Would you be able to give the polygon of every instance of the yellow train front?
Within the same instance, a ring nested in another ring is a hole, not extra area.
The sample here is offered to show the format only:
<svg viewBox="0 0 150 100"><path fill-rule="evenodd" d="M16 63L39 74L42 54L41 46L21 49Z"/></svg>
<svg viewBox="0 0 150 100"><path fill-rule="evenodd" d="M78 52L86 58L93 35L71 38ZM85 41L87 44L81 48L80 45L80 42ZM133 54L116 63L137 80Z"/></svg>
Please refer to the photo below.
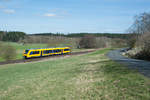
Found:
<svg viewBox="0 0 150 100"><path fill-rule="evenodd" d="M30 49L24 50L23 56L25 59L29 58L40 57L54 55L59 55L71 53L71 48L69 47L59 47L57 48L40 48Z"/></svg>

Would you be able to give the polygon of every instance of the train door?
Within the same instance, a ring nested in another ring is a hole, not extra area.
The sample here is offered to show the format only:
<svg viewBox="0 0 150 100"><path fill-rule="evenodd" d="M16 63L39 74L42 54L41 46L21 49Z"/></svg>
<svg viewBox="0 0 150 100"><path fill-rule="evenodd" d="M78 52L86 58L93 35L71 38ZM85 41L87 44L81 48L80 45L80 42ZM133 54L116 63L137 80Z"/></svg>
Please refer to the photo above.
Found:
<svg viewBox="0 0 150 100"><path fill-rule="evenodd" d="M61 53L63 56L63 49L61 49Z"/></svg>
<svg viewBox="0 0 150 100"><path fill-rule="evenodd" d="M41 51L41 55L40 55L42 58L43 53L42 49Z"/></svg>

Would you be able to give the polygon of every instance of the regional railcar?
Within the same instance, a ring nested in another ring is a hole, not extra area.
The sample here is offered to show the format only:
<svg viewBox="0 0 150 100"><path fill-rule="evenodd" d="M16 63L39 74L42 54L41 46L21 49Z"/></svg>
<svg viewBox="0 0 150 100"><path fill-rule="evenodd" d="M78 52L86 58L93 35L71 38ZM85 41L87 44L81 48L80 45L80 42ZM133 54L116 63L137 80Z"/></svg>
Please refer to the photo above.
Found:
<svg viewBox="0 0 150 100"><path fill-rule="evenodd" d="M25 59L29 58L40 57L54 55L59 55L71 53L71 48L69 47L58 47L56 48L40 48L28 49L24 50L23 56Z"/></svg>

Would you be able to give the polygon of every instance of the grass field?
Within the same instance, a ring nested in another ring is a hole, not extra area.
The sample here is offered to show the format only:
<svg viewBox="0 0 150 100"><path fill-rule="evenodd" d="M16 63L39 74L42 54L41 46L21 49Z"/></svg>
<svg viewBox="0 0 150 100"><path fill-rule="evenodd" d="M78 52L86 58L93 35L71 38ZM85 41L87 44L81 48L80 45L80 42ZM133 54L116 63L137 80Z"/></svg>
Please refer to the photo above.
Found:
<svg viewBox="0 0 150 100"><path fill-rule="evenodd" d="M69 57L50 60L49 61L37 62L23 64L19 64L1 65L0 68L0 100L150 100L150 79L146 78L135 71L128 70L127 68L108 59L105 55L110 49L105 49L84 55Z"/></svg>
<svg viewBox="0 0 150 100"><path fill-rule="evenodd" d="M27 44L23 45L18 43L12 42L0 42L4 45L9 45L13 46L16 50L17 55L16 56L14 59L22 59L23 58L22 55L24 51L24 49L37 48L43 48L47 47L47 44ZM0 61L4 61L4 59L0 58Z"/></svg>
<svg viewBox="0 0 150 100"><path fill-rule="evenodd" d="M19 44L19 43L15 43L15 42L1 42L3 45L10 45L13 46L16 49L17 54L16 57L14 58L14 61L15 59L22 59L23 57L22 55L25 49L31 49L31 48L46 48L48 46L48 44L25 44L25 45ZM73 49L72 51L75 52L83 51L86 50L86 49ZM5 61L3 58L0 57L0 61ZM87 49L88 50L88 49Z"/></svg>

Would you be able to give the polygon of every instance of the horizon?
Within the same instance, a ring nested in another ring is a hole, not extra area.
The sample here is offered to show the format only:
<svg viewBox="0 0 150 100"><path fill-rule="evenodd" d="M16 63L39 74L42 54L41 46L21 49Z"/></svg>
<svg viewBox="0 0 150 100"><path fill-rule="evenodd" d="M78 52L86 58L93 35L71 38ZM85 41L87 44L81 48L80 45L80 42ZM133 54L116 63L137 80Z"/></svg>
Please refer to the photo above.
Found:
<svg viewBox="0 0 150 100"><path fill-rule="evenodd" d="M149 8L150 1L146 0L136 0L132 1L128 0L124 1L124 0L87 0L60 0L51 1L45 0L46 1L36 0L37 1L31 0L21 0L23 1L15 0L0 0L0 17L1 21L0 26L0 30L5 31L20 31L24 32L28 34L39 33L66 33L64 34L73 33L126 33L126 31L132 24L134 20L134 16L144 12L149 12L150 10L150 6Z"/></svg>

